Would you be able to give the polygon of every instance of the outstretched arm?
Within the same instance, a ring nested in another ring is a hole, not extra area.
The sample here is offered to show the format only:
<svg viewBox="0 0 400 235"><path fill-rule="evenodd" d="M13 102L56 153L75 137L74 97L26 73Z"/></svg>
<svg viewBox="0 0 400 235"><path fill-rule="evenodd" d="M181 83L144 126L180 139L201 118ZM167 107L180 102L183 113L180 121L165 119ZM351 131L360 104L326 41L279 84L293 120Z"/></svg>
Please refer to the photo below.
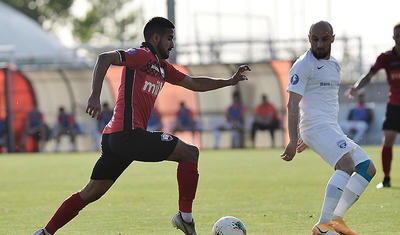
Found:
<svg viewBox="0 0 400 235"><path fill-rule="evenodd" d="M110 52L106 52L99 55L97 59L96 63L94 67L92 83L92 89L91 94L88 100L86 111L89 115L93 118L99 119L101 110L100 97L103 81L107 71L110 65L120 65L120 57L117 51L112 51Z"/></svg>
<svg viewBox="0 0 400 235"><path fill-rule="evenodd" d="M354 85L354 86L348 89L347 93L349 97L353 97L357 96L358 92L358 90L362 88L367 85L370 81L373 75L372 70L370 70L367 74L359 79Z"/></svg>
<svg viewBox="0 0 400 235"><path fill-rule="evenodd" d="M250 67L247 65L241 65L233 76L228 79L219 79L207 77L196 77L186 76L182 81L178 83L178 85L194 91L206 91L213 90L224 87L228 86L235 85L239 82L244 80L248 80L248 78L243 73L246 71L251 71Z"/></svg>
<svg viewBox="0 0 400 235"><path fill-rule="evenodd" d="M298 132L299 110L299 104L302 97L301 95L293 92L289 92L289 100L287 105L288 111L288 122L289 138L289 142L284 151L285 152L281 154L281 158L286 161L291 161L294 157L296 153L296 149L298 142Z"/></svg>

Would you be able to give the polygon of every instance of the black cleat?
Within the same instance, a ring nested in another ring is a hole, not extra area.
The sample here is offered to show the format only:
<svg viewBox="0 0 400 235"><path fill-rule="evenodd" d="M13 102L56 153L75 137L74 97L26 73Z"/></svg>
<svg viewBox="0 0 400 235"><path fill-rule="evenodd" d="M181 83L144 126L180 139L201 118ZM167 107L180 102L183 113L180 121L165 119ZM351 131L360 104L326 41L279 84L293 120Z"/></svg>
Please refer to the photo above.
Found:
<svg viewBox="0 0 400 235"><path fill-rule="evenodd" d="M391 187L390 178L391 177L384 177L384 180L375 187L379 189L382 188L387 188Z"/></svg>

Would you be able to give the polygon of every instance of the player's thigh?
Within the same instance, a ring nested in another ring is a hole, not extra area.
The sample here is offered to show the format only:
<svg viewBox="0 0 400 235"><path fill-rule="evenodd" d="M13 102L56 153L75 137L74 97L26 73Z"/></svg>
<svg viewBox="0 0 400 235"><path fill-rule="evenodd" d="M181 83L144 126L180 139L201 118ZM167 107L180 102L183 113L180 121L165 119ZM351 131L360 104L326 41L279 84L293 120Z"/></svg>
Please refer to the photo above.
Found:
<svg viewBox="0 0 400 235"><path fill-rule="evenodd" d="M383 123L383 128L381 128L385 131L386 130L391 131L400 132L400 121L399 123L400 117L400 106L396 105L388 104L387 107L385 115L385 119Z"/></svg>
<svg viewBox="0 0 400 235"><path fill-rule="evenodd" d="M151 132L138 128L131 131L112 134L110 141L111 150L121 156L128 159L147 162L156 162L166 160L168 157L174 150L177 144L178 140L176 136L162 132Z"/></svg>
<svg viewBox="0 0 400 235"><path fill-rule="evenodd" d="M94 167L91 176L91 180L110 180L115 181L130 164L134 160L125 157L111 150L110 141L111 134L103 134L102 138L101 147L101 155Z"/></svg>
<svg viewBox="0 0 400 235"><path fill-rule="evenodd" d="M191 144L186 143L178 138L178 141L176 147L172 153L168 156L167 160L172 161L181 162L179 161L184 161L197 163L198 161L199 153L199 149L195 146Z"/></svg>
<svg viewBox="0 0 400 235"><path fill-rule="evenodd" d="M317 153L333 168L335 168L337 162L347 153L354 149L357 145L343 133L338 125L328 124L322 125L301 132L301 136L305 144L306 144Z"/></svg>

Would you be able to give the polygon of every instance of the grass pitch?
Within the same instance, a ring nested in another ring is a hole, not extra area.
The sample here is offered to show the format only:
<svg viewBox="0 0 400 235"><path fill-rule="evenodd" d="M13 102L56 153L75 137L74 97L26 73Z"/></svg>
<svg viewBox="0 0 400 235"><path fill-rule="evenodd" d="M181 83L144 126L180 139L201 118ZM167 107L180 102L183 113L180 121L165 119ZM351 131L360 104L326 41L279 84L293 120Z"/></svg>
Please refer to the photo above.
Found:
<svg viewBox="0 0 400 235"><path fill-rule="evenodd" d="M211 229L215 221L222 216L231 215L239 218L244 222L249 235L288 235L311 234L311 228L318 220L323 199L325 186L333 171L323 160L310 150L296 156L292 162L283 162L279 156L283 149L256 150L255 149L235 150L201 151L199 167L200 179L193 210L198 234L202 235L211 234ZM40 227L44 226L65 198L82 188L88 181L92 168L98 157L99 153L59 154L22 154L0 155L0 234L30 234ZM171 162L151 163L134 162L123 174L107 194L101 199L87 206L75 219L59 230L57 234L130 235L165 234L178 235L183 233L172 228L169 220L177 212L177 202L176 163ZM346 214L347 223L362 235L375 235L400 234L400 148L396 146L394 150L394 159L392 167L392 188L379 190L374 187L383 178L380 160L380 147L366 147L365 149L374 161L379 171L361 198Z"/></svg>

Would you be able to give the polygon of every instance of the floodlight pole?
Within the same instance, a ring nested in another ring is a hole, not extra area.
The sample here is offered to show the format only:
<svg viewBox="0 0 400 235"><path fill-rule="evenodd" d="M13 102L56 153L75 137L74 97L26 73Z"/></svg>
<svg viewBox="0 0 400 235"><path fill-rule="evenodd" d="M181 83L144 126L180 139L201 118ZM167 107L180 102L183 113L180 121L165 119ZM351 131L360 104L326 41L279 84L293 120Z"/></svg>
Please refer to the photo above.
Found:
<svg viewBox="0 0 400 235"><path fill-rule="evenodd" d="M167 0L167 16L170 21L174 24L175 24L175 0ZM177 47L176 40L176 31L178 30L175 30L174 44L175 50L171 51L170 58L169 56L169 61L174 64L176 64L177 57L176 59L176 57L178 49Z"/></svg>

